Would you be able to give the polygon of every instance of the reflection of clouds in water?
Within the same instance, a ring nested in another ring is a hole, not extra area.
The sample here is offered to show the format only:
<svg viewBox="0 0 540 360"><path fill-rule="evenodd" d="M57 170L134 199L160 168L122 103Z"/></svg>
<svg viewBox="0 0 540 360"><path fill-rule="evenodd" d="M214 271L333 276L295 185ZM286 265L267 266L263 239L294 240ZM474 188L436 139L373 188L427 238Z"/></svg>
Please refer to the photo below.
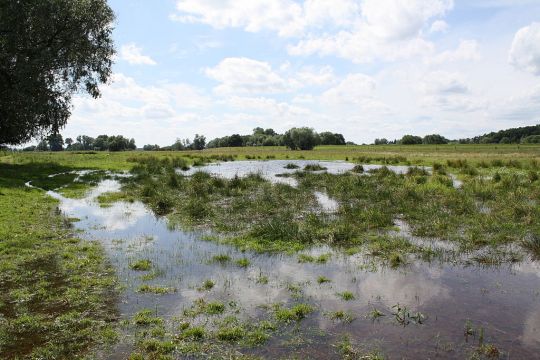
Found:
<svg viewBox="0 0 540 360"><path fill-rule="evenodd" d="M521 339L524 344L528 346L536 346L540 345L540 309L539 309L529 314L529 315L525 321L523 335L522 333Z"/></svg>
<svg viewBox="0 0 540 360"><path fill-rule="evenodd" d="M365 279L359 280L358 288L360 293L365 294L375 299L379 299L388 306L392 306L398 303L409 306L416 305L424 305L434 299L440 300L449 297L449 290L434 278L430 278L423 272L406 273L390 272L388 273L371 273L367 275Z"/></svg>
<svg viewBox="0 0 540 360"><path fill-rule="evenodd" d="M129 203L121 202L119 203L115 203L110 207L104 209L93 207L91 211L92 216L99 220L107 230L123 230L127 229L133 225L136 224L139 219L147 215L147 211L144 205L139 202Z"/></svg>
<svg viewBox="0 0 540 360"><path fill-rule="evenodd" d="M513 268L516 272L527 274L532 274L538 276L540 279L540 261L536 261L532 262L530 261L526 261L521 263L516 264Z"/></svg>

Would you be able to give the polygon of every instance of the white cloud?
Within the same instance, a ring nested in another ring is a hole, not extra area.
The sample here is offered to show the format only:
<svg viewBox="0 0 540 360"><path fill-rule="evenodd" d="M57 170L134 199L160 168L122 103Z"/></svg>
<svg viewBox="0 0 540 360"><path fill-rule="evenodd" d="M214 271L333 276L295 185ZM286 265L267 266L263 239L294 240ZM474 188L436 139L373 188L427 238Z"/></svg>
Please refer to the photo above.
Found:
<svg viewBox="0 0 540 360"><path fill-rule="evenodd" d="M241 58L225 58L216 67L204 69L207 76L221 83L213 90L218 94L235 94L239 93L244 94L277 93L287 91L292 84L284 79L274 71L269 63L243 57Z"/></svg>
<svg viewBox="0 0 540 360"><path fill-rule="evenodd" d="M540 118L540 84L520 94L509 97L503 101L496 104L492 110L492 114L495 118L513 121L523 121L527 122L536 121Z"/></svg>
<svg viewBox="0 0 540 360"><path fill-rule="evenodd" d="M133 65L156 65L157 63L150 57L142 54L142 48L138 47L135 43L130 43L122 46L120 50L120 59L124 60Z"/></svg>
<svg viewBox="0 0 540 360"><path fill-rule="evenodd" d="M270 30L275 31L284 36L290 35L299 32L301 25L295 20L302 14L302 7L298 4L289 0L274 0L270 1L262 0L244 0L226 1L204 0L179 0L176 4L176 8L179 13L171 15L171 19L187 23L203 23L219 29L228 27L241 28L249 32L258 32L262 30Z"/></svg>
<svg viewBox="0 0 540 360"><path fill-rule="evenodd" d="M410 0L406 1L398 0L365 0L362 5L362 13L370 33L383 39L396 40L401 40L411 38L418 35L425 25L428 20L434 17L443 15L453 8L453 0Z"/></svg>
<svg viewBox="0 0 540 360"><path fill-rule="evenodd" d="M509 56L509 61L513 66L524 71L532 73L536 75L540 75L540 23L535 22L528 26L522 28L515 34Z"/></svg>
<svg viewBox="0 0 540 360"><path fill-rule="evenodd" d="M460 75L456 73L450 73L441 71L437 71L430 74L426 76L422 88L426 94L434 94L438 95L445 94L464 94L469 92L469 89Z"/></svg>
<svg viewBox="0 0 540 360"><path fill-rule="evenodd" d="M304 85L308 85L325 86L332 85L336 79L333 68L330 66L314 67L306 67L302 69L296 73L296 78L300 84Z"/></svg>
<svg viewBox="0 0 540 360"><path fill-rule="evenodd" d="M424 95L421 103L426 106L432 108L436 111L467 112L477 111L485 108L486 104L480 99L474 96L461 75L457 73L451 73L442 71L438 71L429 74L424 77L424 81L420 87Z"/></svg>
<svg viewBox="0 0 540 360"><path fill-rule="evenodd" d="M439 64L448 62L467 61L477 61L481 59L478 42L474 40L461 40L459 46L454 50L447 50L440 53L432 57L427 59L427 63L435 64Z"/></svg>
<svg viewBox="0 0 540 360"><path fill-rule="evenodd" d="M433 22L430 28L430 32L433 33L441 32L445 32L448 30L449 26L444 20L437 20Z"/></svg>
<svg viewBox="0 0 540 360"><path fill-rule="evenodd" d="M429 20L442 16L453 7L453 0L412 0L408 1L394 0L365 0L361 6L361 10L352 27L333 33L325 33L321 35L311 34L303 38L295 45L288 46L288 50L291 55L309 55L313 54L328 55L335 55L358 63L371 62L378 59L389 61L394 61L418 55L426 55L432 53L434 49L434 45L422 37L423 30L427 27Z"/></svg>

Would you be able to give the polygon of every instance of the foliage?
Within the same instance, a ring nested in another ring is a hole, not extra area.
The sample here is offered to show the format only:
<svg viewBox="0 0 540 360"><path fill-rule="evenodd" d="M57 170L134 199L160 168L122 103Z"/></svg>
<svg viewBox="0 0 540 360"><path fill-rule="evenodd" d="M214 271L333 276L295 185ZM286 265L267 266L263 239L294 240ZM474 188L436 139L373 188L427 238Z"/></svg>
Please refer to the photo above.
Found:
<svg viewBox="0 0 540 360"><path fill-rule="evenodd" d="M58 133L59 129L65 125L70 115L70 104L73 93L82 90L97 98L100 94L98 85L107 81L111 74L111 68L114 52L112 34L114 15L106 0L28 0L26 1L1 1L0 9L0 144L20 144L43 133Z"/></svg>
<svg viewBox="0 0 540 360"><path fill-rule="evenodd" d="M403 145L407 145L422 144L422 138L418 136L410 135L404 135L399 142L399 143Z"/></svg>
<svg viewBox="0 0 540 360"><path fill-rule="evenodd" d="M283 142L286 147L292 150L311 150L320 143L320 139L317 133L311 128L304 127L302 128L293 128L289 130L284 134L283 138Z"/></svg>
<svg viewBox="0 0 540 360"><path fill-rule="evenodd" d="M426 135L422 140L422 143L425 144L435 145L436 144L446 144L450 141L449 140L442 136L438 134L434 134L430 135Z"/></svg>

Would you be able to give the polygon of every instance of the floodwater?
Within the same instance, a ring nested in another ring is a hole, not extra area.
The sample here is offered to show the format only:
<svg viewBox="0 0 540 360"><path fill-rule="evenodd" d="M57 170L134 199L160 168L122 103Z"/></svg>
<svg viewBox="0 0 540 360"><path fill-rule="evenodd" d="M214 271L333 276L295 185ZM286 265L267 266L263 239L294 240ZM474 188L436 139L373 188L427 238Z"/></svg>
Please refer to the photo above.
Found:
<svg viewBox="0 0 540 360"><path fill-rule="evenodd" d="M218 176L230 179L236 176L242 177L254 173L259 174L266 179L275 183L284 183L293 186L297 185L296 179L289 177L279 175L290 175L297 171L301 170L307 165L318 164L327 169L320 171L314 171L314 173L320 173L324 171L333 174L340 174L352 170L355 164L349 162L339 161L292 160L269 160L265 161L240 161L217 163L213 163L197 167L193 167L185 171L179 171L181 174L190 175L198 171L203 171ZM396 166L386 165L387 168L397 173L406 173L410 167L406 166ZM366 172L370 170L379 169L385 165L377 165L369 164L363 166ZM290 164L294 165L298 168L288 169L285 167Z"/></svg>
<svg viewBox="0 0 540 360"><path fill-rule="evenodd" d="M416 260L396 269L379 266L363 254L347 255L337 249L322 246L314 247L304 253L313 255L330 254L327 263L300 263L296 255L241 252L232 247L202 240L201 233L171 229L164 218L157 217L140 202L118 202L107 208L101 208L95 198L103 192L118 190L120 186L116 180L104 180L83 199L68 199L54 192L49 193L60 200L60 209L67 217L81 219L73 224L83 238L103 244L124 288L118 305L122 318L127 319L143 308L154 309L158 315L167 319L179 315L197 299L219 300L226 304L235 304L239 317L245 319L272 316L260 306L278 303L293 304L299 295L300 301L314 305L318 311L308 315L298 326L290 325L279 331L264 345L243 351L268 358L290 357L324 359L340 357L335 344L347 334L352 343L366 350L379 350L390 359L463 358L470 356L481 340L485 343L494 344L508 359L540 359L540 263L530 261L497 267L466 266ZM284 166L292 161L222 163L220 174L226 176L242 175L259 169L268 177L285 172ZM159 272L155 280L141 281L141 272L130 270L129 264L139 259L150 259ZM407 307L411 313L421 312L426 318L420 325L412 321L406 325L400 324L392 313L396 304ZM115 359L126 359L132 349L134 334L128 335L104 357ZM143 283L175 288L176 292L164 295L142 294L135 291ZM331 320L328 313L340 310L348 311L356 319L350 323ZM350 164L319 162L331 171L346 171ZM196 289L205 279L212 279L216 284L212 290L202 292ZM325 211L334 211L336 204L323 193L320 207L329 206ZM215 254L228 254L232 261L226 264L211 262ZM469 321L476 330L476 336L465 336L465 325ZM353 292L355 300L344 301L337 294L346 291ZM234 261L246 257L252 264L246 268L238 267ZM386 315L373 320L368 315L374 308ZM331 281L319 284L316 279L322 275ZM262 275L268 278L267 284L257 281ZM218 169L217 165L208 165L206 169ZM478 335L483 328L483 339Z"/></svg>

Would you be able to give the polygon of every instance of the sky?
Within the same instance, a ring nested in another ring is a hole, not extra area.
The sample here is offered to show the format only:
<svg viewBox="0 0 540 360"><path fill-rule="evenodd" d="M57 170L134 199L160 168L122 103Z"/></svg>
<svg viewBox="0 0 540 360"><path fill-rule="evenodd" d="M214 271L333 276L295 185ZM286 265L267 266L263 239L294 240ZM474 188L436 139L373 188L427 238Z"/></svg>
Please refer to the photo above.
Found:
<svg viewBox="0 0 540 360"><path fill-rule="evenodd" d="M170 0L108 0L116 15L114 37L117 53L110 83L102 86L102 97L97 100L80 93L74 98L72 116L62 133L65 138L80 135L120 134L136 140L138 147L147 144L170 145L178 138L192 138L198 132L209 139L235 133L250 134L255 127L272 128L281 133L292 127L312 127L317 131L341 132L349 142L370 143L376 138L396 139L406 134L424 135L439 133L451 139L469 137L500 129L540 123L540 0Z"/></svg>

